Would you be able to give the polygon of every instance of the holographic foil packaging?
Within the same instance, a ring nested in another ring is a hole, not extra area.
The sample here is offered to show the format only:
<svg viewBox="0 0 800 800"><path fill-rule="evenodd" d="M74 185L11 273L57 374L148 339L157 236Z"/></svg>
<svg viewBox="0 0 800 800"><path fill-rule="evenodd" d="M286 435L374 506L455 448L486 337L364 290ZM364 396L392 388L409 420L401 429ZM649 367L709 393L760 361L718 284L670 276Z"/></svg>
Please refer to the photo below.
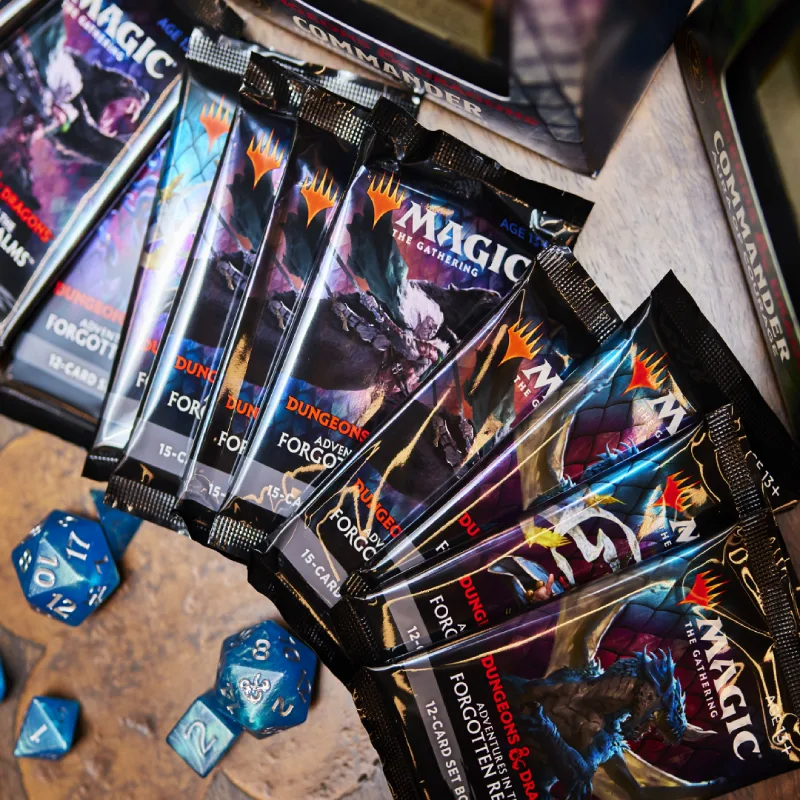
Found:
<svg viewBox="0 0 800 800"><path fill-rule="evenodd" d="M754 484L761 478L744 455L750 448L731 435L721 438L705 420L581 486L504 529L431 563L424 569L363 597L346 596L332 612L337 634L350 655L360 663L379 664L498 625L570 590L660 555L663 551L726 531L736 523L739 514L730 490L731 472L752 469ZM728 405L710 415L737 432L739 428ZM718 452L726 446L732 453Z"/></svg>
<svg viewBox="0 0 800 800"><path fill-rule="evenodd" d="M306 64L284 69L276 59L253 53L240 94L240 105L216 174L214 186L178 294L129 444L109 483L108 498L116 506L166 526L184 527L180 517L172 513L191 445L198 433L219 368L259 252L295 141L298 110L309 124L343 132L356 152L370 112L347 97L374 103L387 87L345 72L310 70ZM331 187L322 172L306 193L313 201L327 205ZM331 90L312 85L303 73ZM307 103L304 96L314 89Z"/></svg>
<svg viewBox="0 0 800 800"><path fill-rule="evenodd" d="M248 549L232 539L208 537L209 528L226 495L237 460L245 450L249 432L258 416L269 371L290 326L293 310L307 283L317 254L329 230L354 169L361 156L367 115L359 111L360 106L343 102L330 92L317 87L309 89L298 114L295 142L288 159L284 181L276 199L275 209L254 266L254 270L209 399L208 408L183 479L177 511L194 538L235 558L245 558ZM360 103L371 106L386 92L400 96L400 92L359 79L361 86ZM396 113L406 115L399 107Z"/></svg>
<svg viewBox="0 0 800 800"><path fill-rule="evenodd" d="M237 92L248 63L250 50L245 44L221 37L216 41L199 28L192 33L178 109L175 115L169 149L160 179L157 200L145 240L121 348L94 442L84 467L84 475L95 480L107 480L127 444L150 371L210 192L218 161L224 148L237 103Z"/></svg>
<svg viewBox="0 0 800 800"><path fill-rule="evenodd" d="M238 307L240 303L283 176L295 131L295 115L309 84L266 59L262 65L249 64L224 149L220 156L212 188L165 327L128 445L109 481L105 503L162 525L168 525L191 442L201 420Z"/></svg>
<svg viewBox="0 0 800 800"><path fill-rule="evenodd" d="M363 567L387 544L403 535L403 527L414 520L447 487L516 428L532 410L544 402L580 360L616 328L619 319L567 248L548 247L494 315L446 359L445 363L373 434L364 448L343 465L300 514L285 524L264 553L254 553L251 579L256 587L274 599L287 619L300 626L313 624L305 618L309 607L317 620L339 601L339 588L349 574Z"/></svg>
<svg viewBox="0 0 800 800"><path fill-rule="evenodd" d="M0 386L0 405L4 414L55 434L84 447L91 444L123 327L128 302L167 147L166 138L140 169L132 182L68 266L64 274L30 320L12 343Z"/></svg>
<svg viewBox="0 0 800 800"><path fill-rule="evenodd" d="M43 0L0 0L0 42L14 32L17 27L26 19L32 15L37 9L44 6ZM55 6L57 0L51 0L51 5Z"/></svg>
<svg viewBox="0 0 800 800"><path fill-rule="evenodd" d="M300 513L279 531L264 557L256 556L259 569L273 570L280 578L280 582L307 596L318 593L327 607L338 602L341 583L395 539L467 470L504 439L535 409L544 404L574 367L618 327L619 318L568 249L553 245L537 258L533 270L519 283L491 319L448 358L441 369L421 383L417 391L320 490ZM290 615L284 601L282 612Z"/></svg>
<svg viewBox="0 0 800 800"><path fill-rule="evenodd" d="M306 498L313 484L366 440L433 371L492 315L532 268L534 258L551 241L569 244L576 238L590 207L585 201L519 178L444 133L430 132L410 121L390 137L377 136L371 158L354 179L333 231L263 415L212 532L249 538L252 546ZM254 585L272 597L271 577L266 568L250 572ZM312 590L298 602L319 605L324 616L328 608ZM336 649L320 642L317 649L335 658ZM303 634L324 636L322 628L309 625ZM316 609L309 613L315 622L321 617Z"/></svg>
<svg viewBox="0 0 800 800"><path fill-rule="evenodd" d="M701 416L732 402L754 450L750 457L762 473L770 501L777 510L794 503L798 496L798 452L795 444L723 341L673 274L669 273L615 335L567 379L548 404L536 410L486 462L467 476L446 499L351 579L354 591L377 587L433 558L443 551L514 524L520 515L563 493L579 481L585 481L698 423Z"/></svg>
<svg viewBox="0 0 800 800"><path fill-rule="evenodd" d="M567 244L575 239L591 207L587 201L519 178L447 134L428 131L410 119L398 120L392 106L394 133L386 136L377 117L372 118L377 130L368 163L360 168L349 189L291 335L246 456L237 472L230 496L214 524L217 529L249 527L263 537L294 512L322 477L363 443L386 416L396 409L398 398L408 398L425 375L492 313L525 274L538 251L558 236Z"/></svg>
<svg viewBox="0 0 800 800"><path fill-rule="evenodd" d="M51 287L69 259L163 136L176 106L187 21L157 6L124 0L112 4L105 0L67 1L50 6L3 44L0 54L0 349L6 348L24 320Z"/></svg>
<svg viewBox="0 0 800 800"><path fill-rule="evenodd" d="M797 767L800 760L798 654L797 580L771 515L753 510L735 529L666 552L619 575L610 575L489 630L385 666L362 670L352 682L353 694L396 797L411 800L581 797L589 799L713 797Z"/></svg>

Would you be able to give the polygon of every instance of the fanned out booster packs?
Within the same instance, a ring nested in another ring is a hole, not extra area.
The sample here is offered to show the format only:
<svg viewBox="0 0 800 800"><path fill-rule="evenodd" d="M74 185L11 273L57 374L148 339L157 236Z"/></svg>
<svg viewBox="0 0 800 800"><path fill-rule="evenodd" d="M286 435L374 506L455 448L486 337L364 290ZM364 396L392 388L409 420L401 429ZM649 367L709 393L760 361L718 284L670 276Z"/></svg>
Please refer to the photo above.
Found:
<svg viewBox="0 0 800 800"><path fill-rule="evenodd" d="M484 631L387 664L362 670L352 682L354 696L396 795L403 798L599 798L708 798L795 768L800 757L797 725L798 677L797 580L770 513L752 510L733 528L668 551L619 574L607 576Z"/></svg>
<svg viewBox="0 0 800 800"><path fill-rule="evenodd" d="M586 201L514 175L447 134L429 131L385 102L375 108L370 154L352 181L289 337L266 404L225 502L212 528L211 537L255 545L295 512L329 473L368 440L380 425L411 397L423 380L439 372L450 355L501 306L520 281L525 281L537 254L552 240L574 243L591 206ZM585 348L589 332L575 313L568 323L566 310L562 316L562 354L568 364L573 358L570 338L576 334ZM578 274L571 281L605 319L611 314L604 300L586 285L588 278ZM535 281L567 307L571 299L569 278L562 288L542 277ZM461 445L472 425L466 420L456 434ZM539 286L526 290L534 297Z"/></svg>
<svg viewBox="0 0 800 800"><path fill-rule="evenodd" d="M212 38L197 28L191 37L179 104L173 122L169 150L160 177L157 201L149 223L133 293L129 303L126 333L95 436L84 470L85 476L106 481L129 440L144 388L155 359L162 333L168 317L201 220L237 105L237 93L248 64L251 48L241 42Z"/></svg>
<svg viewBox="0 0 800 800"><path fill-rule="evenodd" d="M383 90L351 75L330 76L325 89L255 54L251 59L240 94L241 105L234 119L195 244L158 352L156 366L148 383L130 441L109 482L109 495L133 512L160 523L168 522L176 500L188 453L218 373L224 350L253 272L253 287L261 293L265 271L260 262L272 267L272 237L266 237L263 249L259 246L268 225L280 224L274 217L276 199L280 197L279 215L299 195L307 206L306 237L314 237L325 224L324 213L313 231L309 227L315 216L333 206L338 187L333 186L333 176L342 171L345 185L359 153L370 109L346 96L374 105ZM292 300L285 298L285 313L272 328L261 328L262 341L256 345L260 357L267 366L279 342L262 339L266 335L279 340L291 314ZM337 167L328 169L323 162L338 159ZM290 163L292 168L288 185L284 174ZM305 276L302 268L294 279L301 283Z"/></svg>
<svg viewBox="0 0 800 800"><path fill-rule="evenodd" d="M643 800L713 797L800 764L800 650L796 579L774 517L800 499L800 451L676 276L668 274L629 318L622 321L572 253L592 206L585 200L517 176L461 141L415 121L420 99L408 90L304 62L190 24L169 8L126 2L0 2L0 411L89 448L84 475L107 482L107 505L174 529L248 567L248 578L351 691L397 798Z"/></svg>

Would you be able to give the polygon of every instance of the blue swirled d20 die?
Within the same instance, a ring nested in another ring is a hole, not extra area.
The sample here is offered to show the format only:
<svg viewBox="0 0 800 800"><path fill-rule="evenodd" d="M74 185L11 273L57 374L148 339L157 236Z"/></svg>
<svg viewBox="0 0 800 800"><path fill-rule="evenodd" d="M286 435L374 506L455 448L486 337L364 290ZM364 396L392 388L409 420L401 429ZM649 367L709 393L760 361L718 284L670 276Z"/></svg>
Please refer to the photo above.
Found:
<svg viewBox="0 0 800 800"><path fill-rule="evenodd" d="M97 522L54 510L12 551L12 561L25 596L33 608L55 619L72 626L78 625L109 597L120 583L120 577L113 557L101 527Z"/></svg>
<svg viewBox="0 0 800 800"><path fill-rule="evenodd" d="M202 777L206 776L229 749L241 733L241 726L226 714L217 701L214 690L209 690L193 702L166 738L167 742L190 767Z"/></svg>
<svg viewBox="0 0 800 800"><path fill-rule="evenodd" d="M73 742L80 705L77 701L45 696L39 696L33 698L26 714L14 751L14 756L55 760L59 759L70 750Z"/></svg>
<svg viewBox="0 0 800 800"><path fill-rule="evenodd" d="M263 737L304 722L307 715L317 663L316 654L273 621L265 621L228 638L223 642L217 674L216 691L217 699L226 711L241 725L256 736Z"/></svg>

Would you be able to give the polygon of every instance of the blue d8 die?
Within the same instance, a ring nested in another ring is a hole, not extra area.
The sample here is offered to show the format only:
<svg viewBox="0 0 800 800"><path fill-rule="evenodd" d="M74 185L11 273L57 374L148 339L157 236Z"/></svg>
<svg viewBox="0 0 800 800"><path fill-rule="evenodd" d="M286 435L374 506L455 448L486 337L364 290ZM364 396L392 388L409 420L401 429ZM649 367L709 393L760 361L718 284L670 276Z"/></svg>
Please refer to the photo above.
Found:
<svg viewBox="0 0 800 800"><path fill-rule="evenodd" d="M226 714L218 704L214 690L209 690L194 701L168 735L167 742L186 763L202 777L206 776L228 750L241 733L241 726Z"/></svg>
<svg viewBox="0 0 800 800"><path fill-rule="evenodd" d="M307 716L317 662L315 654L274 622L266 621L230 637L223 642L217 674L216 690L217 698L225 710L243 727L258 736L264 736L303 723Z"/></svg>
<svg viewBox="0 0 800 800"><path fill-rule="evenodd" d="M15 747L14 756L57 760L70 750L72 746L80 704L76 701L44 696L33 697L27 712Z"/></svg>
<svg viewBox="0 0 800 800"><path fill-rule="evenodd" d="M12 551L12 561L25 596L30 604L37 610L69 625L77 626L103 602L119 585L120 579L114 560L100 525L96 522L54 510Z"/></svg>

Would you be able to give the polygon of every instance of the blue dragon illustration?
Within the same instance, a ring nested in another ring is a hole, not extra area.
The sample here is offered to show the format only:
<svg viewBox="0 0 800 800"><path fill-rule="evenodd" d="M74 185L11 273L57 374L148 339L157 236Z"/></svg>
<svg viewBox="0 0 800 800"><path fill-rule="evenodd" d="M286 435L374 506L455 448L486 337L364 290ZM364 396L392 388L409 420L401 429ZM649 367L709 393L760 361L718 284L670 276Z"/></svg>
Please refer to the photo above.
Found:
<svg viewBox="0 0 800 800"><path fill-rule="evenodd" d="M685 697L676 674L671 652L648 653L646 648L632 657L622 658L603 671L597 660L582 669L561 668L542 680L514 681L522 710L520 730L523 740L537 759L533 772L540 800L550 800L552 787L559 782L568 800L588 800L592 797L595 772L602 765L618 786L632 798L644 800L676 800L680 798L704 796L712 787L674 786L647 787L640 785L629 769L624 757L630 742L637 741L653 729L667 742L693 741L714 735L714 731L705 731L687 723L685 711Z"/></svg>

